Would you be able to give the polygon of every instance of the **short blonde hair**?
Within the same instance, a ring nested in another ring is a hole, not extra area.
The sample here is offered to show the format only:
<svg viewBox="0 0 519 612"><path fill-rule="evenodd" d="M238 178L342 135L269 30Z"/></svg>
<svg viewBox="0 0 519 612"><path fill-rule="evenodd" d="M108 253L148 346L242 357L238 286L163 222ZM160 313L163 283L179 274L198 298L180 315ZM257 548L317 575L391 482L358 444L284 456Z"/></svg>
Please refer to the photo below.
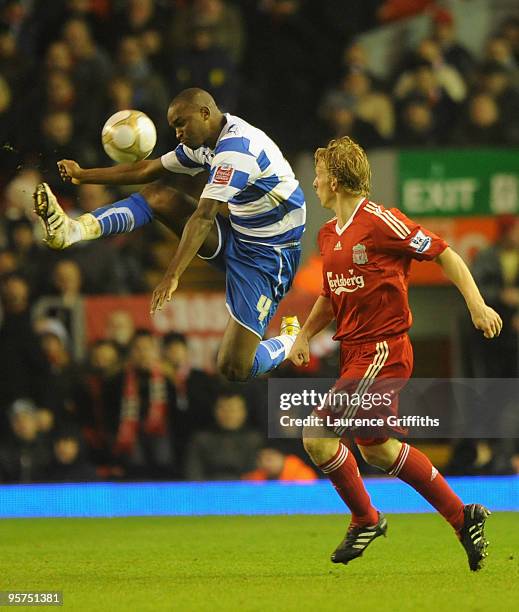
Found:
<svg viewBox="0 0 519 612"><path fill-rule="evenodd" d="M335 177L340 185L347 191L354 195L359 195L368 196L371 188L371 170L367 156L363 148L349 137L345 136L337 139L331 140L328 144L326 148L318 148L315 153L315 163L323 161L330 176Z"/></svg>

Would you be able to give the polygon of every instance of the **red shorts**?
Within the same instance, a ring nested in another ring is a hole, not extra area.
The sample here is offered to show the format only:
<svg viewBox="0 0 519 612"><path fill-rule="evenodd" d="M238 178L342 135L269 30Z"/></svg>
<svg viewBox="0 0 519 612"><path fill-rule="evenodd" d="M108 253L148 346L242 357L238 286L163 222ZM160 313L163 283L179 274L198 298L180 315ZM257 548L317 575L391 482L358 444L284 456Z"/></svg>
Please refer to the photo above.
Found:
<svg viewBox="0 0 519 612"><path fill-rule="evenodd" d="M411 375L413 367L413 350L408 334L356 345L341 343L340 356L340 376L333 389L334 393L347 393L351 398L353 394L363 399L360 405L332 406L324 406L324 416L331 414L336 418L357 418L368 417L373 418L384 417L385 424L389 416L398 416L398 395ZM406 434L406 429L392 424L390 433L386 424L383 433L369 428L366 433L361 429L346 427L340 424L334 430L340 437L355 435L354 439L357 444L366 445L380 444L387 440L391 433Z"/></svg>

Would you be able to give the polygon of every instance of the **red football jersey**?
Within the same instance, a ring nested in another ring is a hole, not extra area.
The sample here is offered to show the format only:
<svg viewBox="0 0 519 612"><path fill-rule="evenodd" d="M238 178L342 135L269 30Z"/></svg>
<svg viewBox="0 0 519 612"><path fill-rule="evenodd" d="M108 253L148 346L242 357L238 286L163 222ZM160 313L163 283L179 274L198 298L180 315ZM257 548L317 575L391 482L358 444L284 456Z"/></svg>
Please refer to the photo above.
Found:
<svg viewBox="0 0 519 612"><path fill-rule="evenodd" d="M330 298L337 324L337 329L334 339L353 344L386 338L407 332L413 322L408 302L408 279L411 260L431 260L441 254L448 245L445 241L408 218L396 208L387 209L366 199L361 199L351 217L342 228L338 228L336 218L326 223L319 232L318 243L323 262L323 286L322 295Z"/></svg>

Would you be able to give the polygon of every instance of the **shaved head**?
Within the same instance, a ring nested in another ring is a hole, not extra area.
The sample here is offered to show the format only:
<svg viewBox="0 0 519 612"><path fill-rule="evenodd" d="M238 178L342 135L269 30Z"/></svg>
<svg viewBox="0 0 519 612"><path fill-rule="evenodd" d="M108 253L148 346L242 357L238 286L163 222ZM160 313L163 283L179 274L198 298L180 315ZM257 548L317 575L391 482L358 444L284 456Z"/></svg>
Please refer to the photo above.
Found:
<svg viewBox="0 0 519 612"><path fill-rule="evenodd" d="M191 148L195 149L203 145L214 146L226 120L210 93L200 88L191 88L181 91L171 102L168 109L167 117L170 127L174 129L180 142Z"/></svg>
<svg viewBox="0 0 519 612"><path fill-rule="evenodd" d="M197 110L203 107L207 107L212 112L216 112L219 110L214 99L209 92L199 88L188 88L179 93L170 103L170 108L174 106L181 105L196 107Z"/></svg>

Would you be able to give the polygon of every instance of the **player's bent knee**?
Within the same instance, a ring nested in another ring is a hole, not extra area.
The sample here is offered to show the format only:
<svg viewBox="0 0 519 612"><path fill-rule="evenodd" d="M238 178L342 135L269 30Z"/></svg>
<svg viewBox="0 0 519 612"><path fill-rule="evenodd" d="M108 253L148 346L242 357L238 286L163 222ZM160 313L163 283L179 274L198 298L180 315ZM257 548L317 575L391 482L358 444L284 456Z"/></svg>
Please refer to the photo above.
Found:
<svg viewBox="0 0 519 612"><path fill-rule="evenodd" d="M361 454L364 460L369 464L375 467L383 467L380 465L381 461L381 454L380 449L376 446L359 446L358 447Z"/></svg>
<svg viewBox="0 0 519 612"><path fill-rule="evenodd" d="M357 445L362 456L367 463L382 470L388 470L394 463L400 450L401 442L395 439L390 439L381 444L367 446Z"/></svg>
<svg viewBox="0 0 519 612"><path fill-rule="evenodd" d="M327 438L315 437L309 432L303 432L303 446L314 464L318 466L324 464L336 454L339 443L339 438Z"/></svg>
<svg viewBox="0 0 519 612"><path fill-rule="evenodd" d="M150 207L156 215L159 215L167 212L171 210L172 201L178 193L176 190L159 182L154 182L144 187L141 191L141 193L148 203Z"/></svg>

